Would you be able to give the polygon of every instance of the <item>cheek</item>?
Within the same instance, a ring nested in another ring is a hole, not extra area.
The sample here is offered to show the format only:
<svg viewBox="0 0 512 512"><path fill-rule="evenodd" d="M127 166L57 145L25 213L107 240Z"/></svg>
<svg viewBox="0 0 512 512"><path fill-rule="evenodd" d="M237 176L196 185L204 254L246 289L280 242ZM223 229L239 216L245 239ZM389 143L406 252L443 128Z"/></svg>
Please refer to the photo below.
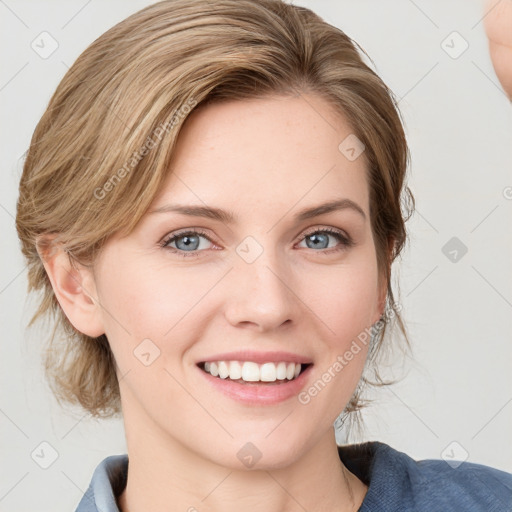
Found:
<svg viewBox="0 0 512 512"><path fill-rule="evenodd" d="M134 260L130 262L125 260L122 265L108 267L104 264L100 275L98 291L103 313L103 318L107 336L117 356L129 363L133 352L144 339L151 339L161 351L161 362L165 358L171 346L174 355L185 349L185 340L192 324L197 324L198 312L206 303L207 293L215 284L223 272L208 271L198 272L192 266L188 268L163 264L156 265L146 261Z"/></svg>
<svg viewBox="0 0 512 512"><path fill-rule="evenodd" d="M302 288L306 303L316 314L325 326L327 338L333 343L342 345L358 335L372 324L378 301L378 289L377 285L378 275L375 256L369 251L361 251L340 266L321 269L315 273L310 273Z"/></svg>
<svg viewBox="0 0 512 512"><path fill-rule="evenodd" d="M110 261L122 261L122 265L105 264L100 269L98 292L102 308L106 333L122 371L132 366L134 351L146 339L153 341L160 351L159 363L164 364L167 359L179 357L186 351L191 339L199 339L203 328L207 327L215 311L222 309L224 301L229 300L229 287L222 293L222 287L228 285L219 281L226 272L226 268L203 265L182 266L165 262L156 264L135 259L128 261L113 257ZM373 251L369 248L355 251L339 264L319 264L309 263L296 270L292 287L294 293L289 299L303 301L304 317L294 319L321 339L338 354L343 354L353 339L370 326L374 306L376 302L377 280L376 260Z"/></svg>

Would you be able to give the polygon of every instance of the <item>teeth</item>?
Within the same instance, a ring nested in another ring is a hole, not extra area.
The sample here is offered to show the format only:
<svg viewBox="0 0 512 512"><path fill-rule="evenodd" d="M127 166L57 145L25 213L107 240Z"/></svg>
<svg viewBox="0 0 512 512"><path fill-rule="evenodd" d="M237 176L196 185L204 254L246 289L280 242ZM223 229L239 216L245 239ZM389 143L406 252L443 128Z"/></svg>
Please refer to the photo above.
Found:
<svg viewBox="0 0 512 512"><path fill-rule="evenodd" d="M277 380L292 380L298 376L302 367L300 363L286 362L280 362L276 364L271 362L260 365L254 362L224 361L218 361L216 362L204 362L204 369L205 371L215 377L219 377L225 379L237 380L241 379L248 382L274 382Z"/></svg>

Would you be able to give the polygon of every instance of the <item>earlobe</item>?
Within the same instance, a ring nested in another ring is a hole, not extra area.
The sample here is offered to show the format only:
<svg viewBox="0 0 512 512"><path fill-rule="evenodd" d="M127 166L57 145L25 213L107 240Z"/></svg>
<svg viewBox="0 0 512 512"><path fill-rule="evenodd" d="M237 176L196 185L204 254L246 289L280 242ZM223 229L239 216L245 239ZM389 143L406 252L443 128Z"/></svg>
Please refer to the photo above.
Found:
<svg viewBox="0 0 512 512"><path fill-rule="evenodd" d="M38 243L38 251L50 281L56 297L61 307L71 324L79 331L91 337L97 337L105 333L102 323L101 310L97 298L94 278L91 271L85 267L73 262L67 253L59 246L51 245L51 249L47 246L43 247Z"/></svg>

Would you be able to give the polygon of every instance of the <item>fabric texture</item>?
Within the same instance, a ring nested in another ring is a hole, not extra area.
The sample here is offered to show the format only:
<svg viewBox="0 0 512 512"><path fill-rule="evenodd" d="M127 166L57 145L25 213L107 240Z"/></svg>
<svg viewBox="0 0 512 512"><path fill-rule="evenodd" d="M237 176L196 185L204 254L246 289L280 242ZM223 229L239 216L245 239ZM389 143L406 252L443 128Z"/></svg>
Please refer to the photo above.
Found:
<svg viewBox="0 0 512 512"><path fill-rule="evenodd" d="M345 466L369 487L361 506L358 512L456 512L512 512L512 474L493 468L475 463L463 462L459 465L435 459L417 461L384 443L374 441L337 447L339 456ZM116 500L126 486L128 470L128 454L108 456L97 466L88 489L82 498L75 512L120 512Z"/></svg>

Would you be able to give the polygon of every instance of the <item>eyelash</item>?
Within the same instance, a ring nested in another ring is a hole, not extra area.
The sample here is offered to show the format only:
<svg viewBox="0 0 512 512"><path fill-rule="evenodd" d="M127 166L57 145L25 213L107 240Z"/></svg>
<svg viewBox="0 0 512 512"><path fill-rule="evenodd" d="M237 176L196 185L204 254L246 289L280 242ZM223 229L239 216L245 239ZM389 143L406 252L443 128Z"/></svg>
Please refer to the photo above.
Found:
<svg viewBox="0 0 512 512"><path fill-rule="evenodd" d="M166 249L183 257L197 257L201 251L184 251L167 246L169 244L187 235L199 235L205 238L212 243L214 243L206 233L200 229L194 229L196 230L181 231L165 237L159 244L162 248ZM299 242L311 235L319 233L326 233L335 237L341 242L340 246L315 252L319 252L325 254L329 254L347 249L353 246L354 244L353 240L342 232L331 228L324 228L322 229L315 229L305 233L299 241Z"/></svg>

